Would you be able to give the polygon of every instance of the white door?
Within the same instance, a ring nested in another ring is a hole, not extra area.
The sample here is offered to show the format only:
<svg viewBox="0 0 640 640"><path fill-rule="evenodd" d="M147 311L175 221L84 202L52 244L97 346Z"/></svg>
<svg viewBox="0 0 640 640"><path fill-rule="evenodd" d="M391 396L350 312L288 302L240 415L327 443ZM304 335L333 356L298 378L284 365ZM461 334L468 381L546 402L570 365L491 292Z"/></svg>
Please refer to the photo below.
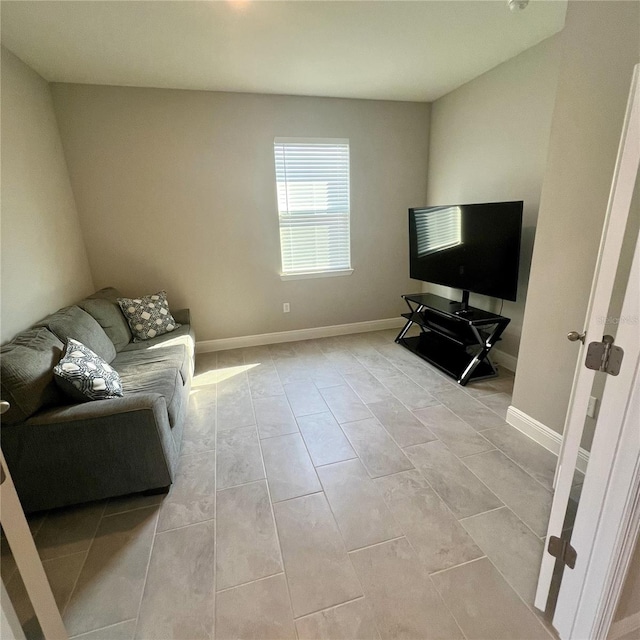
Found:
<svg viewBox="0 0 640 640"><path fill-rule="evenodd" d="M575 488L574 475L589 403L596 382L602 381L604 388L591 453L570 540L577 554L574 569L567 568L563 571L553 620L562 640L604 637L607 607L612 608L611 600L616 594L613 585L627 567L614 565L615 558L625 560L624 543L629 538L633 511L632 504L621 499L624 481L624 499L636 475L640 450L640 436L637 424L632 423L632 399L640 348L638 312L640 258L636 249L615 334L615 344L623 348L624 356L619 375L611 376L585 367L588 344L602 340L614 290L626 285L627 272L622 283L618 269L627 231L626 246L632 250L637 246L637 228L628 225L630 208L637 180L640 157L640 65L636 65L631 90L584 329L568 327L584 335L584 346L579 343L580 351L555 480L555 492L546 539L548 544L551 536L562 538L571 491ZM545 551L542 562L535 604L541 611L546 609L557 559ZM611 493L615 484L618 495Z"/></svg>

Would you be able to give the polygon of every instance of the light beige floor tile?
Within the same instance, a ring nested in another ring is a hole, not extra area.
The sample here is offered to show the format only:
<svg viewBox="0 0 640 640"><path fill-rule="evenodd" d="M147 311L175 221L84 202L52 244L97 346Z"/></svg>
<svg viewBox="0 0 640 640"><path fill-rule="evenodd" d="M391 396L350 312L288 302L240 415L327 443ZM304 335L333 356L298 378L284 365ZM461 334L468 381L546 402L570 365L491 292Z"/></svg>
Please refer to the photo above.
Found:
<svg viewBox="0 0 640 640"><path fill-rule="evenodd" d="M217 385L217 403L216 418L218 431L238 428L255 424L255 419L249 386L247 374L242 372L221 381Z"/></svg>
<svg viewBox="0 0 640 640"><path fill-rule="evenodd" d="M403 535L373 482L359 460L355 459L318 468L318 474L348 551L392 539Z"/></svg>
<svg viewBox="0 0 640 640"><path fill-rule="evenodd" d="M161 504L165 498L165 494L145 495L142 493L138 493L108 499L104 513L104 517L136 509L149 507Z"/></svg>
<svg viewBox="0 0 640 640"><path fill-rule="evenodd" d="M398 367L402 365L411 365L415 366L421 362L417 356L402 346L394 343L395 344L389 344L377 347L378 352Z"/></svg>
<svg viewBox="0 0 640 640"><path fill-rule="evenodd" d="M404 447L421 443L432 441L436 439L436 435L419 420L398 400L394 398L367 405L375 416L400 447Z"/></svg>
<svg viewBox="0 0 640 640"><path fill-rule="evenodd" d="M217 439L217 485L218 489L226 488L261 479L265 477L260 448L256 427L246 427L219 432Z"/></svg>
<svg viewBox="0 0 640 640"><path fill-rule="evenodd" d="M217 495L217 590L224 589L278 573L283 570L275 527L266 482L260 481L253 483L220 491Z"/></svg>
<svg viewBox="0 0 640 640"><path fill-rule="evenodd" d="M362 595L360 585L348 557L341 537L324 494L320 493L275 504L274 509L295 618L357 598Z"/></svg>
<svg viewBox="0 0 640 640"><path fill-rule="evenodd" d="M244 640L296 640L296 635L290 602L284 574L280 574L228 590L217 594L216 600L216 640L236 640L240 638Z"/></svg>
<svg viewBox="0 0 640 640"><path fill-rule="evenodd" d="M365 404L377 402L386 400L392 397L391 392L376 378L364 368L363 368L359 371L344 374L344 378L351 387Z"/></svg>
<svg viewBox="0 0 640 640"><path fill-rule="evenodd" d="M185 423L181 446L180 455L187 455L215 449L216 423L216 407L215 396L206 403L199 404L193 395L190 399L188 413Z"/></svg>
<svg viewBox="0 0 640 640"><path fill-rule="evenodd" d="M413 465L375 418L348 423L341 426L371 477L377 477L399 472L413 468Z"/></svg>
<svg viewBox="0 0 640 640"><path fill-rule="evenodd" d="M76 636L73 636L74 640L132 640L135 632L136 624L136 618L107 627Z"/></svg>
<svg viewBox="0 0 640 640"><path fill-rule="evenodd" d="M502 506L502 502L473 474L469 470L454 454L450 452L442 442L435 441L430 443L408 447L405 451L413 463L419 470L439 496L449 507L456 517L460 518L469 516Z"/></svg>
<svg viewBox="0 0 640 640"><path fill-rule="evenodd" d="M331 351L325 352L325 356L330 363L337 371L343 375L366 371L363 365L350 353L346 351Z"/></svg>
<svg viewBox="0 0 640 640"><path fill-rule="evenodd" d="M453 453L460 457L493 449L494 445L487 440L460 418L443 405L413 411L415 416L434 433L436 437L446 444Z"/></svg>
<svg viewBox="0 0 640 640"><path fill-rule="evenodd" d="M511 404L511 396L505 393L495 393L497 394L487 395L480 398L481 402L496 413L502 418L506 420L507 409Z"/></svg>
<svg viewBox="0 0 640 640"><path fill-rule="evenodd" d="M505 507L500 509L477 515L461 521L461 523L497 568L526 603L533 605L544 544L509 508Z"/></svg>
<svg viewBox="0 0 640 640"><path fill-rule="evenodd" d="M370 354L357 354L356 356L360 363L373 375L378 378L391 377L399 374L399 369L392 364L391 362L381 355L378 351L374 350L374 352Z"/></svg>
<svg viewBox="0 0 640 640"><path fill-rule="evenodd" d="M278 375L283 385L302 383L313 384L311 367L302 362L300 358L283 358L274 360Z"/></svg>
<svg viewBox="0 0 640 640"><path fill-rule="evenodd" d="M339 423L351 422L364 419L371 417L371 413L351 388L347 384L323 389L320 392L334 416Z"/></svg>
<svg viewBox="0 0 640 640"><path fill-rule="evenodd" d="M269 487L272 501L275 502L321 491L321 486L303 440L300 433L296 433L267 439L262 441L262 449Z"/></svg>
<svg viewBox="0 0 640 640"><path fill-rule="evenodd" d="M365 598L353 601L300 618L296 622L299 640L380 640L380 635L376 625L374 616Z"/></svg>
<svg viewBox="0 0 640 640"><path fill-rule="evenodd" d="M217 352L209 352L207 353L200 353L196 355L195 362L195 375L197 376L210 371L216 369L217 363Z"/></svg>
<svg viewBox="0 0 640 640"><path fill-rule="evenodd" d="M548 489L552 491L557 461L557 457L511 426L505 424L503 428L489 430L481 434L523 468Z"/></svg>
<svg viewBox="0 0 640 640"><path fill-rule="evenodd" d="M66 606L86 557L86 552L80 552L71 555L45 561L42 564L53 595L58 608L62 611ZM30 601L20 575L16 572L6 586L8 594L17 616L28 640L32 638L41 638L40 629Z"/></svg>
<svg viewBox="0 0 640 640"><path fill-rule="evenodd" d="M376 479L375 481L386 503L428 572L439 571L480 557L484 554L417 470L413 470Z"/></svg>
<svg viewBox="0 0 640 640"><path fill-rule="evenodd" d="M433 575L432 579L447 605L453 614L468 640L512 640L516 638L524 640L550 640L550 636L539 621L506 582L488 559L485 558Z"/></svg>
<svg viewBox="0 0 640 640"><path fill-rule="evenodd" d="M244 365L244 358L243 349L239 348L240 349L235 349L220 351L217 352L217 368L222 369L232 367L240 366Z"/></svg>
<svg viewBox="0 0 640 640"><path fill-rule="evenodd" d="M215 499L216 483L215 452L211 451L202 453L181 457L171 489L162 502L158 524L158 532L209 520L215 518Z"/></svg>
<svg viewBox="0 0 640 640"><path fill-rule="evenodd" d="M298 432L298 427L288 402L285 396L273 396L275 397L254 398L253 402L260 438L265 438Z"/></svg>
<svg viewBox="0 0 640 640"><path fill-rule="evenodd" d="M102 520L63 617L64 622L70 636L84 633L136 617L144 586L146 573L158 515L157 506L111 516Z"/></svg>
<svg viewBox="0 0 640 640"><path fill-rule="evenodd" d="M295 417L297 417L324 412L329 410L318 390L312 382L300 382L296 383L285 384L284 389Z"/></svg>
<svg viewBox="0 0 640 640"><path fill-rule="evenodd" d="M284 390L275 367L265 369L250 369L247 373L251 394L253 399L284 395Z"/></svg>
<svg viewBox="0 0 640 640"><path fill-rule="evenodd" d="M271 355L268 345L256 345L258 346L246 347L242 349L245 365L251 365L272 366Z"/></svg>
<svg viewBox="0 0 640 640"><path fill-rule="evenodd" d="M45 560L88 550L90 546L106 504L104 501L100 501L81 506L71 507L50 511L34 539L37 548L41 559Z"/></svg>
<svg viewBox="0 0 640 640"><path fill-rule="evenodd" d="M453 618L438 595L421 565L415 553L406 539L402 538L350 553L350 556L362 585L365 595L373 610L382 638L402 638L423 639L439 638L445 640L463 637Z"/></svg>
<svg viewBox="0 0 640 640"><path fill-rule="evenodd" d="M407 376L399 372L398 376L381 378L381 382L392 392L395 397L411 410L440 404L438 400L423 388L413 381Z"/></svg>
<svg viewBox="0 0 640 640"><path fill-rule="evenodd" d="M452 379L441 374L435 369L422 360L416 355L413 363L406 363L398 364L398 368L406 375L432 395L439 399L439 394L446 391L457 390L456 382Z"/></svg>
<svg viewBox="0 0 640 640"><path fill-rule="evenodd" d="M167 640L208 640L213 637L214 564L215 525L213 520L157 534L152 553L135 636L140 640L158 639Z"/></svg>
<svg viewBox="0 0 640 640"><path fill-rule="evenodd" d="M552 502L552 494L498 450L494 450L465 458L463 462L478 477L539 536L544 535L546 531Z"/></svg>
<svg viewBox="0 0 640 640"><path fill-rule="evenodd" d="M315 466L329 464L357 457L344 433L330 412L325 412L320 414L298 417L297 422L312 460Z"/></svg>
<svg viewBox="0 0 640 640"><path fill-rule="evenodd" d="M473 398L463 390L455 388L434 392L437 398L452 411L477 431L504 426L506 421L499 416L477 400Z"/></svg>

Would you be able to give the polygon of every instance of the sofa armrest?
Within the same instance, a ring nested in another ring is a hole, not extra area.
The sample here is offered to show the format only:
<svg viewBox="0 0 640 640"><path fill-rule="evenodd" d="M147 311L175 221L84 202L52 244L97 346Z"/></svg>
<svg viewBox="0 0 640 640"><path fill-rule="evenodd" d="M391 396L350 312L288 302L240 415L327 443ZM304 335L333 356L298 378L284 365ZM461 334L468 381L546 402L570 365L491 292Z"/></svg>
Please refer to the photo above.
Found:
<svg viewBox="0 0 640 640"><path fill-rule="evenodd" d="M186 308L171 312L173 316L177 323L182 324L191 324L190 315L190 309Z"/></svg>
<svg viewBox="0 0 640 640"><path fill-rule="evenodd" d="M169 422L165 399L159 394L150 393L49 409L34 416L24 423L2 427L2 447L25 511L35 511L161 487L171 484L178 457Z"/></svg>
<svg viewBox="0 0 640 640"><path fill-rule="evenodd" d="M152 393L144 394L139 393L116 398L93 401L65 406L58 406L38 413L25 422L28 426L41 426L82 421L112 419L114 415L142 411L149 411L160 425L167 415L166 401L160 394Z"/></svg>

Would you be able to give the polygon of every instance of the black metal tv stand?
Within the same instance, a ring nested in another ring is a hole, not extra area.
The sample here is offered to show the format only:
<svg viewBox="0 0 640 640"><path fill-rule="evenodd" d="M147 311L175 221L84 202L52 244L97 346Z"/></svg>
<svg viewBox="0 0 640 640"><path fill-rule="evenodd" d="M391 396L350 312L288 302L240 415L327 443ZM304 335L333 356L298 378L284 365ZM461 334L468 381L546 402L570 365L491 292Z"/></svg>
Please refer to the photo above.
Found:
<svg viewBox="0 0 640 640"><path fill-rule="evenodd" d="M489 353L511 320L505 317L428 293L402 295L410 311L401 315L408 320L395 341L457 380L460 385L466 385L469 381L497 376L497 370L488 357ZM408 331L415 324L421 327L420 336L405 337Z"/></svg>

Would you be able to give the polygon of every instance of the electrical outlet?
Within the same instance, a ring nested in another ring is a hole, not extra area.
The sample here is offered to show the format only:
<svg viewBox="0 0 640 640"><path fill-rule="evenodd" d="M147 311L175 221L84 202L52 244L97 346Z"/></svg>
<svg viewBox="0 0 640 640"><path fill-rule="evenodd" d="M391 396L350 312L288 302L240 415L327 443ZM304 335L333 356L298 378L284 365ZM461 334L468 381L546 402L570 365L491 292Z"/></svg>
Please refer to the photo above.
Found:
<svg viewBox="0 0 640 640"><path fill-rule="evenodd" d="M588 403L587 412L587 416L594 418L596 417L597 406L598 400L596 397L591 396Z"/></svg>
<svg viewBox="0 0 640 640"><path fill-rule="evenodd" d="M283 303L283 313L289 313L290 311L290 303L286 302L287 303Z"/></svg>

